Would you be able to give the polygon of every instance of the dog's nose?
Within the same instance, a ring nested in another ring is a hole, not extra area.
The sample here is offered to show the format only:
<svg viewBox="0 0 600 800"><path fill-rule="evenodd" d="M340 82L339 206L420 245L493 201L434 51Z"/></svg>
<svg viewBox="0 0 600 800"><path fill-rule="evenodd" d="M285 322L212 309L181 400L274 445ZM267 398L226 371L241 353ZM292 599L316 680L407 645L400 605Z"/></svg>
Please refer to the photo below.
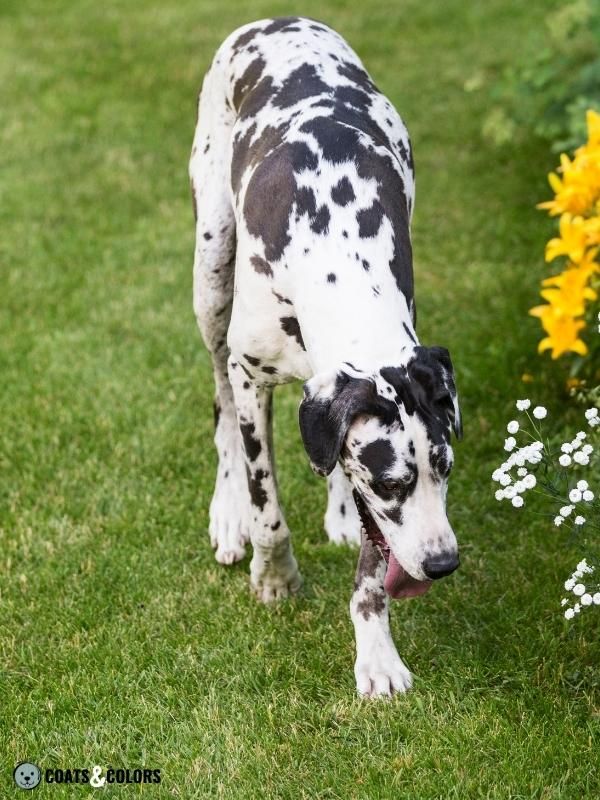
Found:
<svg viewBox="0 0 600 800"><path fill-rule="evenodd" d="M433 580L442 578L449 575L457 569L460 563L458 553L454 552L443 553L428 557L423 563L423 569L428 578Z"/></svg>

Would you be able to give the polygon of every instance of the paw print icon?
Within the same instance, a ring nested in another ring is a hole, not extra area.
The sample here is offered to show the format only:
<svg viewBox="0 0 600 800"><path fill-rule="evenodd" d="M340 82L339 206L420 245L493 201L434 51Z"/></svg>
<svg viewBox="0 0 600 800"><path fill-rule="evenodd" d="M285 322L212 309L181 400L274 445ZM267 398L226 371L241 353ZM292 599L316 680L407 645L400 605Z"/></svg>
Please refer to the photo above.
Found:
<svg viewBox="0 0 600 800"><path fill-rule="evenodd" d="M31 762L20 762L15 768L13 775L15 783L20 789L29 790L35 788L40 783L41 777L41 771L39 767Z"/></svg>

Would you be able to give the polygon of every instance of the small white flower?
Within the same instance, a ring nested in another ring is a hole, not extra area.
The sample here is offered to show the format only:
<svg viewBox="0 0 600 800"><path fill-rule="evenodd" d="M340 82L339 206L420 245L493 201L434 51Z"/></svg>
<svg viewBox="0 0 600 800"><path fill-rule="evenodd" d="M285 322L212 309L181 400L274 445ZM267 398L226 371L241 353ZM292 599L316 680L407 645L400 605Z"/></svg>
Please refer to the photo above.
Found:
<svg viewBox="0 0 600 800"><path fill-rule="evenodd" d="M499 482L501 478L501 476L505 473L500 469L496 469L492 474L492 480L495 482Z"/></svg>
<svg viewBox="0 0 600 800"><path fill-rule="evenodd" d="M559 512L562 517L568 517L574 509L574 506L570 505L566 505L562 507L561 507Z"/></svg>
<svg viewBox="0 0 600 800"><path fill-rule="evenodd" d="M599 408L592 407L585 411L585 418L589 421L594 418L597 418L599 414L598 409ZM517 402L517 408L519 407L518 403L520 402L518 400Z"/></svg>
<svg viewBox="0 0 600 800"><path fill-rule="evenodd" d="M572 590L575 595L580 597L581 596L585 593L586 589L585 585L581 583L576 583Z"/></svg>
<svg viewBox="0 0 600 800"><path fill-rule="evenodd" d="M577 489L578 489L582 492L583 492L587 489L588 489L589 485L587 481L582 479L578 481L577 485Z"/></svg>
<svg viewBox="0 0 600 800"><path fill-rule="evenodd" d="M593 596L593 601L594 605L600 605L600 592L596 592Z"/></svg>
<svg viewBox="0 0 600 800"><path fill-rule="evenodd" d="M531 401L528 399L523 399L521 400L517 400L516 403L516 408L520 411L526 411L531 405Z"/></svg>
<svg viewBox="0 0 600 800"><path fill-rule="evenodd" d="M570 591L574 588L576 581L572 578L570 578L565 582L564 587L566 591Z"/></svg>
<svg viewBox="0 0 600 800"><path fill-rule="evenodd" d="M571 503L575 503L579 502L582 498L582 492L577 488L573 488L569 493L569 499Z"/></svg>
<svg viewBox="0 0 600 800"><path fill-rule="evenodd" d="M572 461L571 457L567 454L565 453L559 457L559 463L562 467L566 467L570 466Z"/></svg>
<svg viewBox="0 0 600 800"><path fill-rule="evenodd" d="M581 604L584 606L588 606L592 605L593 601L592 595L588 594L590 593L586 593L581 596Z"/></svg>
<svg viewBox="0 0 600 800"><path fill-rule="evenodd" d="M580 526L584 524L586 520L583 516L579 515L577 516L576 516L574 520L574 524Z"/></svg>
<svg viewBox="0 0 600 800"><path fill-rule="evenodd" d="M516 446L516 442L515 437L511 436L506 439L505 440L504 446L504 450L509 452L513 450Z"/></svg>
<svg viewBox="0 0 600 800"><path fill-rule="evenodd" d="M585 444L581 449L581 452L585 455L590 456L593 451L593 446L589 444Z"/></svg>
<svg viewBox="0 0 600 800"><path fill-rule="evenodd" d="M533 410L533 414L535 418L540 420L544 419L547 415L547 410L545 407L541 406L536 406Z"/></svg>
<svg viewBox="0 0 600 800"><path fill-rule="evenodd" d="M568 443L563 443L561 446L561 451L564 453L570 453L573 451L573 447L570 443L566 442Z"/></svg>
<svg viewBox="0 0 600 800"><path fill-rule="evenodd" d="M527 469L524 467L520 467L517 471L517 473L518 477L523 478L527 475Z"/></svg>
<svg viewBox="0 0 600 800"><path fill-rule="evenodd" d="M504 490L504 495L506 499L508 499L512 500L516 495L517 494L514 485L509 485L511 486L507 486Z"/></svg>
<svg viewBox="0 0 600 800"><path fill-rule="evenodd" d="M567 620L572 620L575 615L573 608L569 608L565 610L564 615Z"/></svg>
<svg viewBox="0 0 600 800"><path fill-rule="evenodd" d="M507 432L512 435L517 433L519 429L519 425L518 421L514 420L511 420L507 425Z"/></svg>
<svg viewBox="0 0 600 800"><path fill-rule="evenodd" d="M587 437L587 435L585 431L579 431L576 435L576 439L581 441L586 439Z"/></svg>
<svg viewBox="0 0 600 800"><path fill-rule="evenodd" d="M529 474L524 477L522 481L526 489L533 489L536 485L537 481L535 476L533 474Z"/></svg>
<svg viewBox="0 0 600 800"><path fill-rule="evenodd" d="M519 467L524 466L525 462L525 455L522 451L518 451L518 452L514 454L514 464Z"/></svg>
<svg viewBox="0 0 600 800"><path fill-rule="evenodd" d="M594 498L594 494L591 490L587 490L583 492L582 496L583 500L587 502L591 502Z"/></svg>
<svg viewBox="0 0 600 800"><path fill-rule="evenodd" d="M511 483L511 479L510 476L505 473L504 473L499 480L499 482L502 486L506 487L507 486Z"/></svg>
<svg viewBox="0 0 600 800"><path fill-rule="evenodd" d="M562 598L561 602L561 606L563 606L567 604L569 602L567 598Z"/></svg>
<svg viewBox="0 0 600 800"><path fill-rule="evenodd" d="M495 498L498 502L499 501L503 500L505 496L504 493L504 489L500 489L495 492Z"/></svg>
<svg viewBox="0 0 600 800"><path fill-rule="evenodd" d="M581 608L580 603L575 603L573 609L576 614L579 613L580 613Z"/></svg>
<svg viewBox="0 0 600 800"><path fill-rule="evenodd" d="M589 456L581 451L577 451L573 456L573 460L580 465L585 466L589 465Z"/></svg>
<svg viewBox="0 0 600 800"><path fill-rule="evenodd" d="M514 496L511 501L513 506L516 508L522 507L524 505L524 501L522 497L519 495Z"/></svg>
<svg viewBox="0 0 600 800"><path fill-rule="evenodd" d="M563 517L559 515L554 518L554 522L555 526L559 527L563 522Z"/></svg>
<svg viewBox="0 0 600 800"><path fill-rule="evenodd" d="M587 558L583 558L577 565L577 570L582 573L590 573L590 574L594 572L594 567L587 564Z"/></svg>

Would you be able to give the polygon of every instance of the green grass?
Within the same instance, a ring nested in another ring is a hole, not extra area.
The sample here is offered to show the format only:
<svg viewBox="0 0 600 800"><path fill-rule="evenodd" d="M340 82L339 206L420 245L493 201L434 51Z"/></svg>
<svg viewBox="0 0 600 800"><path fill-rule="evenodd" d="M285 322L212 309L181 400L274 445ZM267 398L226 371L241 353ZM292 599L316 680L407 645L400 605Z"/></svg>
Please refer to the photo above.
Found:
<svg viewBox="0 0 600 800"><path fill-rule="evenodd" d="M253 18L291 12L284 2L190 0L121 2L4 0L0 13L0 257L2 306L0 316L0 572L0 798L22 796L12 783L12 768L19 759L62 768L101 766L161 768L161 786L105 788L103 798L123 793L168 798L510 798L597 798L600 719L598 617L590 612L569 629L557 609L562 581L572 569L573 557L556 532L494 502L489 475L500 459L502 436L513 398L524 395L521 372L539 372L537 323L525 315L536 296L549 224L533 205L548 194L544 176L555 160L539 143L514 151L492 151L478 136L488 94L464 92L463 85L477 70L490 74L516 57L524 58L549 6L544 2L405 0L393 3L310 0L294 10L326 20L346 36L405 118L413 140L418 174L414 243L420 335L425 343L449 346L457 368L466 428L449 494L450 515L461 543L463 567L421 600L393 605L392 622L398 649L416 676L414 692L391 702L364 703L354 698L352 628L347 611L356 553L327 544L322 525L326 487L309 470L297 429L298 385L277 390L276 434L282 497L305 582L302 595L273 609L259 606L249 594L246 563L223 569L213 559L206 532L214 469L209 358L199 341L191 308L192 214L186 173L199 83L217 45L233 28ZM555 409L561 407L557 381L542 380L526 390ZM86 796L90 787L39 786L38 798Z"/></svg>

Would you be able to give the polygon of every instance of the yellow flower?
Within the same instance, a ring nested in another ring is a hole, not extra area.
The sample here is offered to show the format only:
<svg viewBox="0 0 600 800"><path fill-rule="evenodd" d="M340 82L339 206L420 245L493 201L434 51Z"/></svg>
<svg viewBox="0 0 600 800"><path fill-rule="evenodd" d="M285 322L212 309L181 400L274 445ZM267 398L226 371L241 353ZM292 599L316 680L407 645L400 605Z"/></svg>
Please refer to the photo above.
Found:
<svg viewBox="0 0 600 800"><path fill-rule="evenodd" d="M534 376L527 372L522 374L521 378L522 382L527 383L533 383L535 379L534 380Z"/></svg>
<svg viewBox="0 0 600 800"><path fill-rule="evenodd" d="M581 316L585 311L585 301L597 299L597 293L591 288L586 285L590 274L587 270L572 267L557 275L544 280L541 285L551 287L540 292L541 296L554 307L560 309L564 314L574 317Z"/></svg>
<svg viewBox="0 0 600 800"><path fill-rule="evenodd" d="M586 326L584 321L575 319L567 314L563 313L561 309L549 304L532 308L529 313L533 316L539 317L542 325L548 336L541 340L538 347L540 353L550 348L552 359L556 359L567 352L575 352L582 356L587 354L587 346L578 336L579 331Z"/></svg>
<svg viewBox="0 0 600 800"><path fill-rule="evenodd" d="M579 216L573 216L568 212L562 214L560 219L559 226L560 237L551 239L546 246L545 258L547 262L551 261L561 255L566 255L575 263L580 262L584 257L586 245L586 231L583 217Z"/></svg>

